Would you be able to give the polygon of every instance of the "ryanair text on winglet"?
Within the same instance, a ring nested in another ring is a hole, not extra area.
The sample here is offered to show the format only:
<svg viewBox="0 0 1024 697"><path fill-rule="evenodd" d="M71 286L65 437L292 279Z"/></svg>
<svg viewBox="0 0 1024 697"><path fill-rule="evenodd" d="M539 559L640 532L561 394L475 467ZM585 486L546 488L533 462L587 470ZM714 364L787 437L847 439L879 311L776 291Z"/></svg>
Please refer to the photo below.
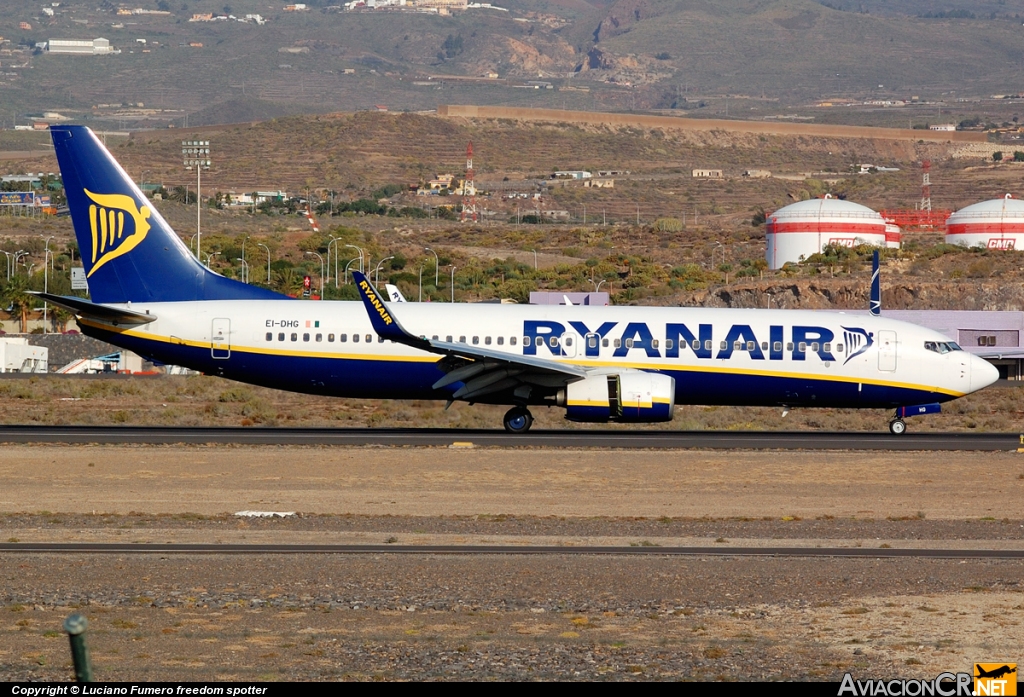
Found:
<svg viewBox="0 0 1024 697"><path fill-rule="evenodd" d="M360 287L366 295L367 298L376 310L386 325L391 325L393 321L390 315L383 304L372 291L367 281L364 280L359 283Z"/></svg>

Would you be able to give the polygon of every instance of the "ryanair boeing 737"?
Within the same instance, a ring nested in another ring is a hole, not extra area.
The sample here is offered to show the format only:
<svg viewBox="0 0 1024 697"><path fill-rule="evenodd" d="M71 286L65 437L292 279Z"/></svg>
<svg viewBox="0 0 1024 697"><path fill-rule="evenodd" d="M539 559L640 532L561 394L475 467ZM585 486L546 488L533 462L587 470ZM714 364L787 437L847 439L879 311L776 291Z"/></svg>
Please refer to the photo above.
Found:
<svg viewBox="0 0 1024 697"><path fill-rule="evenodd" d="M363 302L304 302L223 277L200 264L90 130L80 126L54 126L51 131L92 299L37 294L74 312L84 333L156 360L251 384L306 393L368 399L427 399L510 405L503 426L519 434L532 426L531 406L559 406L572 421L662 422L672 420L674 404L873 408L894 409L890 431L904 433L906 416L938 412L939 404L986 387L999 377L994 367L933 330L876 316L830 312L684 308L389 303L361 273L354 274Z"/></svg>

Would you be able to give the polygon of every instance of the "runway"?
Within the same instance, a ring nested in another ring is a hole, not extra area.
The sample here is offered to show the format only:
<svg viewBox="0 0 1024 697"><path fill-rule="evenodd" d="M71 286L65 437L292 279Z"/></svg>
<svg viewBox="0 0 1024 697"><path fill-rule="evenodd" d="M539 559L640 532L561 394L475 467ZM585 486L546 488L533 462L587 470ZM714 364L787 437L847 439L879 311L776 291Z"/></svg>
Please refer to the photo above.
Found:
<svg viewBox="0 0 1024 697"><path fill-rule="evenodd" d="M550 556L639 556L704 557L777 557L869 559L921 558L940 559L1024 559L1024 550L992 549L939 549L917 548L907 549L844 547L704 547L616 546L524 546L502 545L401 545L259 544L47 543L0 543L0 554L58 554L67 555L106 554L129 555L154 554L208 555L408 555L479 556L483 555Z"/></svg>
<svg viewBox="0 0 1024 697"><path fill-rule="evenodd" d="M0 443L121 444L209 444L383 446L444 447L476 446L497 447L625 449L796 450L950 451L994 451L1013 452L1024 446L1024 435L1010 433L927 433L896 436L880 432L772 432L609 430L548 430L516 435L496 430L409 429L237 428L117 427L99 426L2 426L0 430Z"/></svg>

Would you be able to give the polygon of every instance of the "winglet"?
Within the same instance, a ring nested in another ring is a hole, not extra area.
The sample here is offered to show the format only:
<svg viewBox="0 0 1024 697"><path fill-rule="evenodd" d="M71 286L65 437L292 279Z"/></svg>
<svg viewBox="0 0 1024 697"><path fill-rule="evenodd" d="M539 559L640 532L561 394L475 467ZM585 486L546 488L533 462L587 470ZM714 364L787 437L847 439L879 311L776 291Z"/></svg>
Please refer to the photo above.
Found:
<svg viewBox="0 0 1024 697"><path fill-rule="evenodd" d="M880 284L879 261L879 251L875 250L873 256L873 266L869 309L872 316L879 316L881 313L881 299Z"/></svg>
<svg viewBox="0 0 1024 697"><path fill-rule="evenodd" d="M352 274L361 298L366 309L373 328L379 336L392 341L418 347L429 345L425 339L414 336L405 330L391 312L383 299L384 298L364 275L358 271L353 271Z"/></svg>

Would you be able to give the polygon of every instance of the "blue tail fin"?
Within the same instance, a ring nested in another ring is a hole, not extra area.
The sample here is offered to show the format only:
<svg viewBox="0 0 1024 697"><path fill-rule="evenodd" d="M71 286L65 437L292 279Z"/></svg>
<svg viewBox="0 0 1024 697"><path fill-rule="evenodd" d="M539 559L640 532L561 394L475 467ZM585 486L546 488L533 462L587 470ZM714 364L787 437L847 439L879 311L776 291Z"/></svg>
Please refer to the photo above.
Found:
<svg viewBox="0 0 1024 697"><path fill-rule="evenodd" d="M877 316L881 314L881 297L879 267L879 253L876 249L873 254L873 263L869 310L871 315Z"/></svg>
<svg viewBox="0 0 1024 697"><path fill-rule="evenodd" d="M199 263L90 129L80 126L55 126L50 129L75 231L88 280L92 301L99 303L151 302L241 299L279 299L287 297L268 290L234 281L211 271Z"/></svg>

